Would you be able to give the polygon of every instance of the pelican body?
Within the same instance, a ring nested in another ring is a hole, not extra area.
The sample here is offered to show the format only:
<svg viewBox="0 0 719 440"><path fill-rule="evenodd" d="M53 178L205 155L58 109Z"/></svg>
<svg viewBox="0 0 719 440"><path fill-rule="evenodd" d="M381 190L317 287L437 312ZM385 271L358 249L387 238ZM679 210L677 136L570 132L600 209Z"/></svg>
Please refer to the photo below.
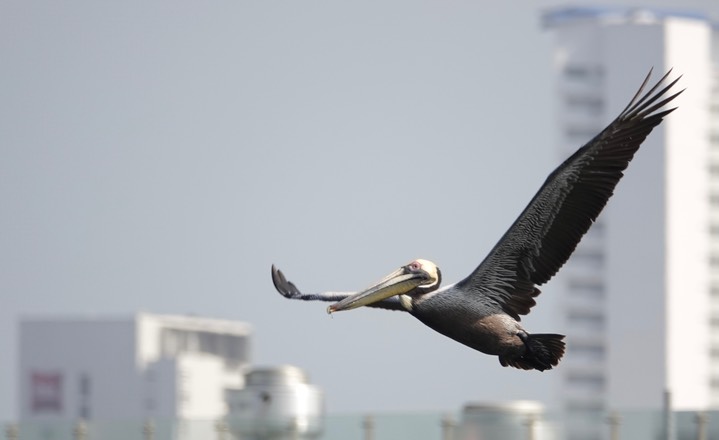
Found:
<svg viewBox="0 0 719 440"><path fill-rule="evenodd" d="M442 277L437 265L428 260L417 259L400 268L369 288L358 292L303 293L273 265L272 277L275 288L284 296L291 299L316 300L334 302L327 309L329 313L354 309L364 306L407 312L435 331L483 353L497 356L501 365L527 370L548 370L558 365L565 351L564 335L548 333L529 334L520 324L521 316L529 313L541 291L536 287L549 281L568 259L581 239L607 203L632 158L649 133L675 108L662 108L682 92L670 93L678 78L664 85L670 73L665 74L650 90L642 95L651 75L651 71L635 95L618 117L553 171L524 210L476 269L462 281L440 288Z"/></svg>

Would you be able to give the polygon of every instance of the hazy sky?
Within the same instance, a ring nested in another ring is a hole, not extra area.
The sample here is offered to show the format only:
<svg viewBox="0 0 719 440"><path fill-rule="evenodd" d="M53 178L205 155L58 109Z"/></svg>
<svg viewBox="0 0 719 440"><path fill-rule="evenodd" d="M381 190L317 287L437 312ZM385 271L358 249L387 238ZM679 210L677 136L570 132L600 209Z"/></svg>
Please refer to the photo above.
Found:
<svg viewBox="0 0 719 440"><path fill-rule="evenodd" d="M69 2L0 0L0 399L0 421L16 417L17 323L22 315L130 316L133 312L184 313L241 320L254 325L253 358L258 365L296 364L325 390L329 412L455 410L466 402L545 397L553 374L501 368L496 358L473 351L430 330L406 314L362 309L327 317L324 304L292 302L281 298L272 287L269 267L275 262L302 290L357 290L418 256L438 262L447 283L469 274L518 214L559 159L552 145L551 35L540 28L540 10L560 2L526 0L509 2L392 0L351 2L324 1L226 2ZM547 293L525 322L529 331L552 331L554 311ZM719 18L719 1L649 1L653 5L701 9Z"/></svg>

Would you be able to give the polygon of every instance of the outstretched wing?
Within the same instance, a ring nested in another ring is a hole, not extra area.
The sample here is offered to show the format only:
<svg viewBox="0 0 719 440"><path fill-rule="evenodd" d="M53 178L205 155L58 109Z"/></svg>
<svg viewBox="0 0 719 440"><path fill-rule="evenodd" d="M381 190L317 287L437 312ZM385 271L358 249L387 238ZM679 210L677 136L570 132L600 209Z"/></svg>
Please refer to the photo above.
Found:
<svg viewBox="0 0 719 440"><path fill-rule="evenodd" d="M272 264L272 277L273 283L277 291L283 296L289 299L294 299L312 301L320 301L337 302L356 293L357 292L327 292L307 294L302 292L291 282L287 280L282 272ZM406 311L401 305L397 297L392 297L366 306L371 307L401 311Z"/></svg>
<svg viewBox="0 0 719 440"><path fill-rule="evenodd" d="M543 284L553 277L568 259L581 239L607 203L633 156L652 129L662 122L663 118L675 109L660 110L684 90L667 96L679 78L660 89L671 71L666 74L646 93L641 95L651 75L650 71L635 96L615 120L552 172L526 208L473 273L456 286L483 295L483 299L494 304L516 319L529 312L539 291L535 286Z"/></svg>

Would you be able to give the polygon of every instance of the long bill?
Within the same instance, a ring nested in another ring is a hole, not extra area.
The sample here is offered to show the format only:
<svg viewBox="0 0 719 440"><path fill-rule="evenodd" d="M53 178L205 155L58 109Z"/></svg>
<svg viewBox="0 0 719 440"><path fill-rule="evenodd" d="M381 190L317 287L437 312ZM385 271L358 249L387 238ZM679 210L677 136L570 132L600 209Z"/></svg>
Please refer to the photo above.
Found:
<svg viewBox="0 0 719 440"><path fill-rule="evenodd" d="M340 301L331 305L327 309L328 313L353 309L381 301L396 295L400 295L408 292L426 281L426 276L420 273L407 273L406 268L401 268L382 279L376 284L362 291L347 297Z"/></svg>

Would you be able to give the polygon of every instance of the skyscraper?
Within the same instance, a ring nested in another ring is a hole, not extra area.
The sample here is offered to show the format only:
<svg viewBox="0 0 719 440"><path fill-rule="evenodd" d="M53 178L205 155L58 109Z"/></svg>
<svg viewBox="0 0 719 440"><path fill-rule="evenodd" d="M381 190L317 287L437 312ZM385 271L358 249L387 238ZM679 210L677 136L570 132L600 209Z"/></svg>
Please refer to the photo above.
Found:
<svg viewBox="0 0 719 440"><path fill-rule="evenodd" d="M554 283L546 288L561 296L561 314L568 337L568 351L560 374L559 399L565 411L575 414L599 413L608 409L660 408L664 392L669 392L675 409L696 409L719 405L719 68L719 33L704 16L688 12L617 8L582 8L551 9L543 17L543 23L554 35L553 63L557 101L557 141L563 157L594 136L624 108L649 70L654 69L652 83L672 67L672 78L683 75L679 86L688 88L676 101L678 108L651 134L637 154L612 200Z"/></svg>

